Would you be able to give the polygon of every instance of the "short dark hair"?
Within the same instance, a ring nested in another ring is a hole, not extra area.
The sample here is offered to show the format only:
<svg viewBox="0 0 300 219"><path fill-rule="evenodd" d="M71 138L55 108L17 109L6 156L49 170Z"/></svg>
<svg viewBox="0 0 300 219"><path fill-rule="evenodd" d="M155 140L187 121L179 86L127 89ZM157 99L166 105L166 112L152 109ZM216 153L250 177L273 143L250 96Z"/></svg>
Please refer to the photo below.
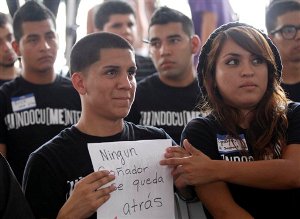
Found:
<svg viewBox="0 0 300 219"><path fill-rule="evenodd" d="M176 10L164 6L159 8L153 13L153 14L150 21L149 28L154 25L158 25L167 24L173 22L177 22L182 24L183 30L188 36L191 36L195 34L195 31L193 21L188 17L182 13Z"/></svg>
<svg viewBox="0 0 300 219"><path fill-rule="evenodd" d="M273 2L267 7L266 12L266 16L265 23L268 34L269 33L276 28L276 26L277 18L282 15L288 12L299 11L300 11L300 3L294 0L295 1L292 0L288 1L275 1Z"/></svg>
<svg viewBox="0 0 300 219"><path fill-rule="evenodd" d="M100 53L101 49L108 49L113 48L128 49L134 51L133 47L128 41L121 37L115 34L106 32L99 32L97 33L93 33L86 36L79 40L73 47L70 56L70 68L71 76L75 72L81 72L85 70L100 59Z"/></svg>
<svg viewBox="0 0 300 219"><path fill-rule="evenodd" d="M0 12L0 27L4 27L7 23L11 24L11 17L7 14Z"/></svg>
<svg viewBox="0 0 300 219"><path fill-rule="evenodd" d="M13 19L13 27L15 39L18 43L19 42L23 34L22 27L23 22L41 21L49 19L53 22L54 27L56 28L55 16L53 14L47 7L34 1L27 1L24 5L19 8L16 12Z"/></svg>
<svg viewBox="0 0 300 219"><path fill-rule="evenodd" d="M97 10L94 17L94 23L96 28L100 30L103 30L104 25L108 22L111 15L120 14L133 14L135 18L135 13L132 7L127 3L123 1L110 0L112 1L108 1L104 2L98 6Z"/></svg>

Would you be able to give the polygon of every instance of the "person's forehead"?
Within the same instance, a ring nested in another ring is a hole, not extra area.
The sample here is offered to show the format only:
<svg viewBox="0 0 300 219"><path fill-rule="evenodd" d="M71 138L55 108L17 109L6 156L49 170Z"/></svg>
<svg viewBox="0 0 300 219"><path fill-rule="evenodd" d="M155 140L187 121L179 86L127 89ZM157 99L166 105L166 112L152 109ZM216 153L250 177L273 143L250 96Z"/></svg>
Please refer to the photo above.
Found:
<svg viewBox="0 0 300 219"><path fill-rule="evenodd" d="M162 38L160 39L166 38L169 36L179 35L183 35L185 34L183 30L182 24L179 22L169 22L171 23L163 24L156 24L150 27L149 30L149 37L150 41L152 38Z"/></svg>
<svg viewBox="0 0 300 219"><path fill-rule="evenodd" d="M300 25L300 10L296 10L298 11L293 11L287 12L277 17L277 25Z"/></svg>
<svg viewBox="0 0 300 219"><path fill-rule="evenodd" d="M49 31L56 32L55 27L51 19L45 19L47 20L37 21L26 21L22 23L22 27L23 35L31 34L33 34L31 33L40 35L43 34L45 32L51 32Z"/></svg>
<svg viewBox="0 0 300 219"><path fill-rule="evenodd" d="M109 16L108 22L115 22L122 23L130 21L135 23L135 19L136 20L133 14L113 14Z"/></svg>
<svg viewBox="0 0 300 219"><path fill-rule="evenodd" d="M8 24L6 24L1 27L0 28L0 35L1 39L3 37L5 37L10 34L12 35L13 32L12 27L11 25L7 23Z"/></svg>
<svg viewBox="0 0 300 219"><path fill-rule="evenodd" d="M112 64L117 65L121 64L124 65L124 63L128 63L128 65L136 64L135 63L134 52L131 50L127 48L106 48L100 50L100 63L103 64Z"/></svg>

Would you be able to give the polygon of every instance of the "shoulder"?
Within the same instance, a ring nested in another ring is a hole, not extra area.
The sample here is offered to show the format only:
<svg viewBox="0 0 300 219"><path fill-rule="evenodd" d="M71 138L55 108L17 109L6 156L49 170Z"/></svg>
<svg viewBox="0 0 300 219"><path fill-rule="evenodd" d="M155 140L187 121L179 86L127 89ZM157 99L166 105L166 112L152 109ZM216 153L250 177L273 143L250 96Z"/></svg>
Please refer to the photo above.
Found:
<svg viewBox="0 0 300 219"><path fill-rule="evenodd" d="M153 63L150 57L147 57L140 55L137 54L135 55L136 63L138 66L141 65L148 65L152 66L153 64Z"/></svg>
<svg viewBox="0 0 300 219"><path fill-rule="evenodd" d="M295 116L296 115L300 114L300 103L296 102L290 102L288 105L288 109L287 114L288 118L291 117Z"/></svg>
<svg viewBox="0 0 300 219"><path fill-rule="evenodd" d="M171 138L163 129L152 126L139 125L133 124L135 123L125 121L125 128L126 128L129 135L133 136L133 139L130 140L138 140L157 139L169 139Z"/></svg>
<svg viewBox="0 0 300 219"><path fill-rule="evenodd" d="M73 143L76 142L74 135L75 136L72 126L63 130L57 135L47 142L40 147L31 154L31 157L38 157L48 160L46 159L51 159L51 157L61 156L60 155L60 154L64 154L66 155L70 150L71 144L74 148L76 144Z"/></svg>
<svg viewBox="0 0 300 219"><path fill-rule="evenodd" d="M197 136L202 137L200 136L205 136L212 135L217 132L218 129L219 131L219 127L218 124L216 120L212 115L209 115L205 117L198 117L191 120L186 126L183 131L183 137Z"/></svg>
<svg viewBox="0 0 300 219"><path fill-rule="evenodd" d="M55 80L55 84L59 86L66 87L70 87L74 88L73 87L71 80L69 78L59 75L57 75Z"/></svg>
<svg viewBox="0 0 300 219"><path fill-rule="evenodd" d="M19 88L22 82L23 81L25 81L20 77L18 77L14 79L5 83L1 86L0 87L0 93L4 93L7 94L13 91L14 91Z"/></svg>
<svg viewBox="0 0 300 219"><path fill-rule="evenodd" d="M150 75L138 82L137 86L137 90L140 91L140 90L143 91L148 91L149 93L149 89L153 89L161 86L159 85L162 84L160 81L158 73L153 73L155 74ZM137 93L138 95L138 92Z"/></svg>

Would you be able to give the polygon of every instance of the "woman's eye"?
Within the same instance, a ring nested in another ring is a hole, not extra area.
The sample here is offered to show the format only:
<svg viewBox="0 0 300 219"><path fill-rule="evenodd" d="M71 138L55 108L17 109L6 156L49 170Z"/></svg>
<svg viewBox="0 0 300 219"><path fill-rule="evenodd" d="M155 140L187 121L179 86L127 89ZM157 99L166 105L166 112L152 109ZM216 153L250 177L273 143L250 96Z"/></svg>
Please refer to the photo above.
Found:
<svg viewBox="0 0 300 219"><path fill-rule="evenodd" d="M229 60L225 63L229 65L234 65L238 64L238 60L234 59L230 59L232 60Z"/></svg>
<svg viewBox="0 0 300 219"><path fill-rule="evenodd" d="M256 64L260 64L264 63L264 60L262 58L258 58L258 57L254 59L253 58L253 63Z"/></svg>

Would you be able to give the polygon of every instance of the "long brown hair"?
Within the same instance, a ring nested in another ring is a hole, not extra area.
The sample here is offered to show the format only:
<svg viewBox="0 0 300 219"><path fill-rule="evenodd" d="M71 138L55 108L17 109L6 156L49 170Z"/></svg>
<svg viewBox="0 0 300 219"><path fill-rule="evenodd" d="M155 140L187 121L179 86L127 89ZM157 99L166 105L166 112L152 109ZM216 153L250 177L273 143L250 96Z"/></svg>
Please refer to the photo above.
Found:
<svg viewBox="0 0 300 219"><path fill-rule="evenodd" d="M251 27L245 26L235 26L220 32L212 40L209 52L208 51L206 59L202 64L202 76L203 84L205 91L204 99L200 104L201 109L214 115L217 120L220 124L232 137L240 139L238 134L237 125L242 119L238 109L224 103L223 99L215 85L216 83L216 61L225 41L230 38L241 47L253 54L261 58L267 63L268 71L268 82L267 89L264 95L253 111L254 115L246 134L250 142L253 146L254 155L255 159L277 158L281 155L279 150L286 146L286 137L285 135L288 124L286 116L288 101L280 85L278 71L274 53L264 35L259 31Z"/></svg>

